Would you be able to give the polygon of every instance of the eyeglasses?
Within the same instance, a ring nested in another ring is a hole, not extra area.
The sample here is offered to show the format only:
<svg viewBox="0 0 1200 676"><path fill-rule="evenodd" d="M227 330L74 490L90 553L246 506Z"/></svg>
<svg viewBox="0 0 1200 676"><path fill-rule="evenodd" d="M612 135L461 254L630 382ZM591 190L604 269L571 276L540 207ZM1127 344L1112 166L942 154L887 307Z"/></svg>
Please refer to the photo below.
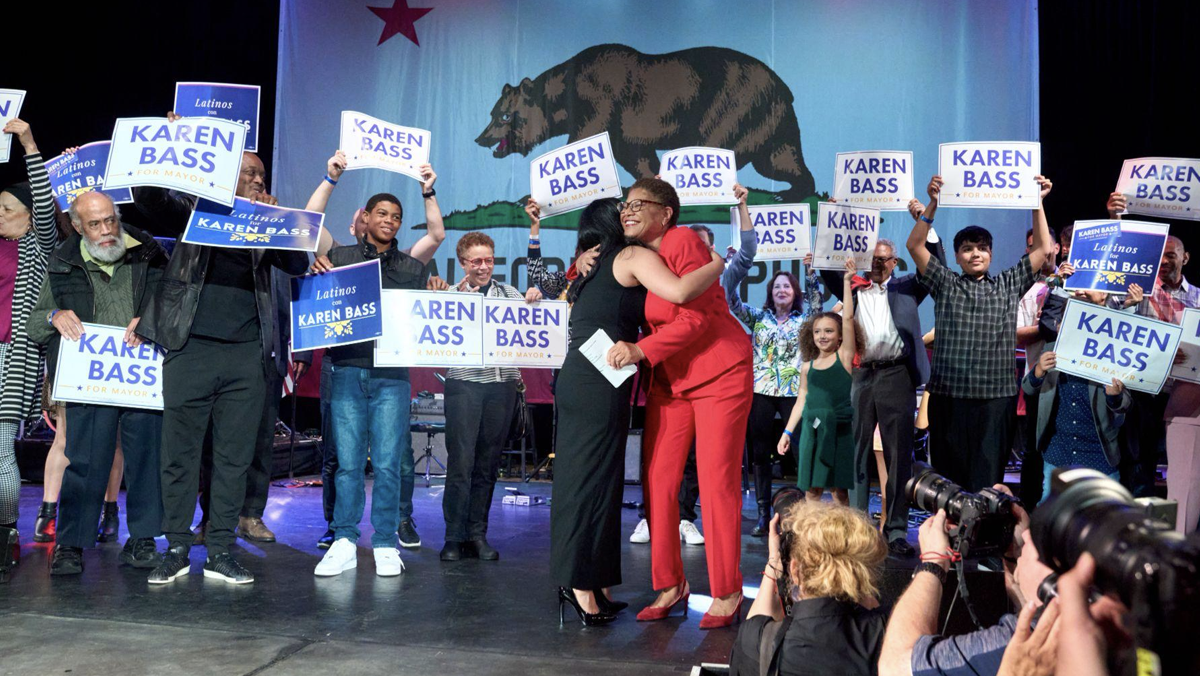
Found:
<svg viewBox="0 0 1200 676"><path fill-rule="evenodd" d="M494 265L494 257L487 257L483 258L477 258L464 261L469 267L481 267Z"/></svg>
<svg viewBox="0 0 1200 676"><path fill-rule="evenodd" d="M895 258L894 256L884 257L880 257L876 256L872 258L873 264L885 264Z"/></svg>
<svg viewBox="0 0 1200 676"><path fill-rule="evenodd" d="M655 204L666 207L667 205L661 202L650 200L639 199L628 202L622 202L617 205L620 212L628 211L632 213L636 213L641 211L645 204Z"/></svg>

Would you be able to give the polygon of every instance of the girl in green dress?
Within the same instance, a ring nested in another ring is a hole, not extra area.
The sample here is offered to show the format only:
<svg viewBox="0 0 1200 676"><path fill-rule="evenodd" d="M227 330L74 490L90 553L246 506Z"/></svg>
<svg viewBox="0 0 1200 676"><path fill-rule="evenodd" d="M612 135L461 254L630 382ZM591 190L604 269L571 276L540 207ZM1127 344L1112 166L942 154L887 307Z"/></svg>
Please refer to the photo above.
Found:
<svg viewBox="0 0 1200 676"><path fill-rule="evenodd" d="M841 315L825 311L809 319L800 329L799 340L803 362L797 400L778 444L779 454L787 453L799 427L797 444L798 486L807 492L807 499L819 501L825 489L832 489L836 503L848 505L848 489L853 485L854 461L851 398L852 371L856 352L863 343L853 316L854 309L851 283L857 268L853 256L846 259L844 305Z"/></svg>

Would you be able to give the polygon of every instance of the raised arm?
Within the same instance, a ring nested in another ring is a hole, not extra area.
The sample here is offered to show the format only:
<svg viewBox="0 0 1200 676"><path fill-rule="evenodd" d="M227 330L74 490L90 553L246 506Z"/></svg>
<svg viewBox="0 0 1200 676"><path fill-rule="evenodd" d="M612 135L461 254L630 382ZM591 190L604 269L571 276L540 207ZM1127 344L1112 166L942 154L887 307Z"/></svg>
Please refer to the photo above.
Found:
<svg viewBox="0 0 1200 676"><path fill-rule="evenodd" d="M854 295L852 291L852 281L857 271L857 262L853 256L846 256L845 269L843 284L842 332L842 341L839 351L839 358L847 371L852 371L854 359L857 350L854 314L855 304Z"/></svg>
<svg viewBox="0 0 1200 676"><path fill-rule="evenodd" d="M337 150L333 156L327 161L327 172L310 197L304 208L307 211L325 213L328 201L346 167L346 157L342 150ZM325 256L329 250L338 245L326 225L320 232L316 256Z"/></svg>
<svg viewBox="0 0 1200 676"><path fill-rule="evenodd" d="M56 246L58 239L57 222L55 216L55 202L52 190L42 157L34 139L29 124L18 118L12 118L5 126L3 131L16 135L24 150L26 166L33 202L33 208L31 214L31 227L39 248L48 256Z"/></svg>
<svg viewBox="0 0 1200 676"><path fill-rule="evenodd" d="M625 248L614 261L614 271L620 279L632 279L659 297L677 305L685 304L697 298L721 277L724 268L723 262L716 254L712 254L712 260L707 264L681 276L675 275L654 251L641 247L631 246Z"/></svg>
<svg viewBox="0 0 1200 676"><path fill-rule="evenodd" d="M914 225L907 241L906 246L916 265L918 272L923 275L931 257L930 251L926 248L926 243L937 208L940 192L943 182L940 176L934 175L927 187L927 192L931 200L922 213L915 217ZM909 212L916 213L911 207Z"/></svg>
<svg viewBox="0 0 1200 676"><path fill-rule="evenodd" d="M434 193L433 186L437 178L430 164L422 164L420 168L422 179L422 195L425 207L426 227L426 232L414 245L411 250L410 255L426 264L430 262L437 250L445 239L445 228L442 214Z"/></svg>
<svg viewBox="0 0 1200 676"><path fill-rule="evenodd" d="M1032 211L1032 248L1029 253L1030 264L1033 271L1040 270L1046 260L1053 255L1053 240L1050 235L1048 223L1043 204L1045 198L1052 189L1052 182L1043 176L1039 175L1034 177L1039 185L1039 203L1037 208Z"/></svg>
<svg viewBox="0 0 1200 676"><path fill-rule="evenodd" d="M749 323L753 321L751 307L741 301L739 287L753 265L757 249L757 240L746 202L747 190L739 184L735 184L734 193L739 201L738 209L739 217L739 248L721 275L721 282L726 294L727 303L732 313L744 322Z"/></svg>

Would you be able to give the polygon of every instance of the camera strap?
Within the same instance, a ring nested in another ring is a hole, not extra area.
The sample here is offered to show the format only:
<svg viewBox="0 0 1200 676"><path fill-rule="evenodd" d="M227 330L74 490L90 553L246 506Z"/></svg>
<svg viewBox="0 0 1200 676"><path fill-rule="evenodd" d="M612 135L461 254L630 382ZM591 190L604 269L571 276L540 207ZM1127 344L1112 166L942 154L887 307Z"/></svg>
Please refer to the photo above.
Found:
<svg viewBox="0 0 1200 676"><path fill-rule="evenodd" d="M793 618L788 614L781 622L768 622L760 639L759 670L759 676L779 676L779 655L789 627Z"/></svg>

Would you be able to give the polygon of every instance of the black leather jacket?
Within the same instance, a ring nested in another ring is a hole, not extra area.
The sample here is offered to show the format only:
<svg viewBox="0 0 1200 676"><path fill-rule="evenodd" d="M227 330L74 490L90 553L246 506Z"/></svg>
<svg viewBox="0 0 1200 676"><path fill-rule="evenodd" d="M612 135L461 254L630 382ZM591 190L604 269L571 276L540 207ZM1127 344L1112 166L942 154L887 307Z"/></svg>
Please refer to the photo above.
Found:
<svg viewBox="0 0 1200 676"><path fill-rule="evenodd" d="M139 322L137 334L169 350L180 350L188 340L213 248L179 242L175 248L158 290ZM254 271L255 294L264 364L271 363L275 342L274 329L276 322L270 277L272 265L291 275L303 274L307 268L307 258L302 252L250 249Z"/></svg>

